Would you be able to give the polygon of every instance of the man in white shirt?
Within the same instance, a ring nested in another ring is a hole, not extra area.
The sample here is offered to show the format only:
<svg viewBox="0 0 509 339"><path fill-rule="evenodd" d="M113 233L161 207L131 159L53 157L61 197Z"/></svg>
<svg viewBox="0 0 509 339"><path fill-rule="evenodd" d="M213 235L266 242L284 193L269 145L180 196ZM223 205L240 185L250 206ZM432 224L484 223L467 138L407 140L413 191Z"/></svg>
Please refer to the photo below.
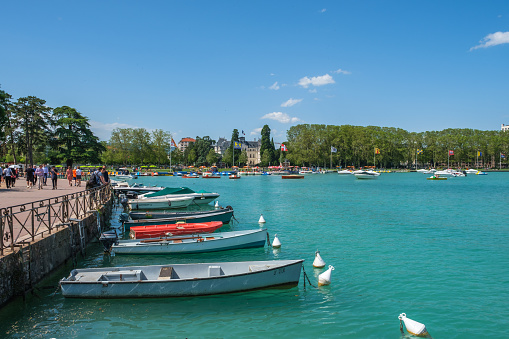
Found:
<svg viewBox="0 0 509 339"><path fill-rule="evenodd" d="M76 185L79 187L81 187L81 183L82 169L81 171L80 166L78 166L76 170Z"/></svg>
<svg viewBox="0 0 509 339"><path fill-rule="evenodd" d="M48 164L44 164L43 171L43 182L44 186L47 186L47 179L49 175L49 168Z"/></svg>

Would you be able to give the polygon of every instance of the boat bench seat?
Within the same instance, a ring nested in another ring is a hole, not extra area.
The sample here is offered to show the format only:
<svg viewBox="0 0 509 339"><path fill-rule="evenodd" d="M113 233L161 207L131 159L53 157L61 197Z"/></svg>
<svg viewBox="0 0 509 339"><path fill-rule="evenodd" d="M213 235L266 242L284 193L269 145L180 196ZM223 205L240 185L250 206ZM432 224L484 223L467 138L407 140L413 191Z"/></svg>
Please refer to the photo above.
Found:
<svg viewBox="0 0 509 339"><path fill-rule="evenodd" d="M161 267L160 273L158 279L159 280L168 280L172 279L179 278L178 276L173 269L173 267L171 266L163 266L165 267Z"/></svg>
<svg viewBox="0 0 509 339"><path fill-rule="evenodd" d="M128 271L113 271L107 272L103 274L99 277L98 281L133 281L146 280L146 278L144 274L141 270L130 270Z"/></svg>

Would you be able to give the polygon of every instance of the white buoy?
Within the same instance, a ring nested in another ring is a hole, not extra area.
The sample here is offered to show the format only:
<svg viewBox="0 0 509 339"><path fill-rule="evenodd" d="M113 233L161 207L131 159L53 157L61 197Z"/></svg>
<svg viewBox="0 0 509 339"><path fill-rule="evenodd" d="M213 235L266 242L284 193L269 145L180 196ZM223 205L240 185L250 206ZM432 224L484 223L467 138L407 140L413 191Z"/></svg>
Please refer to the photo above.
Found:
<svg viewBox="0 0 509 339"><path fill-rule="evenodd" d="M398 318L400 321L400 327L402 330L402 326L401 321L403 321L408 332L413 335L418 336L428 336L429 334L424 324L418 322L411 319L407 318L405 313L401 313Z"/></svg>
<svg viewBox="0 0 509 339"><path fill-rule="evenodd" d="M218 201L216 201L214 206L216 207L214 208L219 208L219 204Z"/></svg>
<svg viewBox="0 0 509 339"><path fill-rule="evenodd" d="M281 247L281 243L277 235L278 234L276 234L273 241L272 246L274 248L279 248Z"/></svg>
<svg viewBox="0 0 509 339"><path fill-rule="evenodd" d="M321 268L325 267L326 264L319 254L320 252L317 250L315 253L315 258L313 263L313 267L317 268Z"/></svg>
<svg viewBox="0 0 509 339"><path fill-rule="evenodd" d="M261 214L258 222L261 223L266 223L266 222L262 214Z"/></svg>
<svg viewBox="0 0 509 339"><path fill-rule="evenodd" d="M318 285L321 286L329 285L331 282L331 273L333 269L335 268L331 265L330 264L328 270L319 275L319 278Z"/></svg>

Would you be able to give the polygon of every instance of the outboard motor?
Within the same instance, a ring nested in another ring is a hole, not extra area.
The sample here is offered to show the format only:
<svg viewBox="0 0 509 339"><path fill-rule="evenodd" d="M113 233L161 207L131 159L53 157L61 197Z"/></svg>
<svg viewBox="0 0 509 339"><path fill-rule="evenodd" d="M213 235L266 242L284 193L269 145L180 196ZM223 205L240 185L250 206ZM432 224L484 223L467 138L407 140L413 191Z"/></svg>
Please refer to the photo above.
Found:
<svg viewBox="0 0 509 339"><path fill-rule="evenodd" d="M119 243L118 242L118 238L117 233L113 230L114 231L110 231L104 232L102 233L99 239L104 248L104 252L109 252L113 244Z"/></svg>
<svg viewBox="0 0 509 339"><path fill-rule="evenodd" d="M127 198L133 199L137 199L138 195L138 193L134 191L127 191L126 194Z"/></svg>
<svg viewBox="0 0 509 339"><path fill-rule="evenodd" d="M127 213L121 213L119 216L119 217L118 221L122 223L123 223L129 220L129 214Z"/></svg>
<svg viewBox="0 0 509 339"><path fill-rule="evenodd" d="M128 198L124 195L126 194L120 194L119 197L119 201L124 208L124 209L127 208L128 202Z"/></svg>

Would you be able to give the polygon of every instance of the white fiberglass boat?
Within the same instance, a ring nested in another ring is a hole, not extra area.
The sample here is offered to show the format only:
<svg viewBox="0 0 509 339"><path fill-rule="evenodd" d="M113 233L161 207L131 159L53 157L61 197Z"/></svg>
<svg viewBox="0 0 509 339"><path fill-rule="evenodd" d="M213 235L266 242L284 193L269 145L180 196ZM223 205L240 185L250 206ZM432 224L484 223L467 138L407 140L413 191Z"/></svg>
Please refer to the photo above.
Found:
<svg viewBox="0 0 509 339"><path fill-rule="evenodd" d="M380 177L380 173L370 170L357 170L359 171L354 171L353 173L357 179L376 179L379 175Z"/></svg>

